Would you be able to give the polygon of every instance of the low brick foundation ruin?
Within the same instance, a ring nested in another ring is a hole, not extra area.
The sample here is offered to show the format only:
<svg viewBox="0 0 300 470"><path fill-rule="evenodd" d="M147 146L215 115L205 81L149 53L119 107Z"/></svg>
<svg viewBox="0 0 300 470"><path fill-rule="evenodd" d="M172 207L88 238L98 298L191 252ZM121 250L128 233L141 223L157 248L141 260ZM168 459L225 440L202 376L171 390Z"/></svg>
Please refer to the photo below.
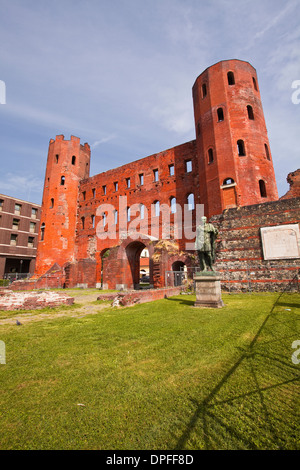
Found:
<svg viewBox="0 0 300 470"><path fill-rule="evenodd" d="M112 304L116 306L131 306L137 304L148 302L165 298L180 294L181 290L181 287L176 287L172 288L152 289L143 290L124 291L112 293L102 294L98 296L97 300L107 300L112 301Z"/></svg>
<svg viewBox="0 0 300 470"><path fill-rule="evenodd" d="M47 307L56 307L62 305L72 305L74 302L74 298L67 296L67 295L51 291L35 292L14 292L9 289L0 289L0 310L10 311L15 310L30 310L41 309Z"/></svg>

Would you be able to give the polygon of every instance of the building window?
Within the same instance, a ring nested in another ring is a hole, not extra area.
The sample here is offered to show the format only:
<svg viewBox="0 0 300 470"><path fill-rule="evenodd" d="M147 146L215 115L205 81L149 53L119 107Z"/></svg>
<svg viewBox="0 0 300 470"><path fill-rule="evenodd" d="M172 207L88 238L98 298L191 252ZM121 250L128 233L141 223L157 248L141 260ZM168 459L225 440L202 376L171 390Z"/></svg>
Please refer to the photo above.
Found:
<svg viewBox="0 0 300 470"><path fill-rule="evenodd" d="M12 228L13 230L17 230L19 229L19 225L20 221L19 219L13 219Z"/></svg>
<svg viewBox="0 0 300 470"><path fill-rule="evenodd" d="M131 185L130 178L126 178L126 183L128 190L130 187L130 183Z"/></svg>
<svg viewBox="0 0 300 470"><path fill-rule="evenodd" d="M224 121L224 115L223 108L218 108L217 111L218 118L218 122Z"/></svg>
<svg viewBox="0 0 300 470"><path fill-rule="evenodd" d="M85 217L81 217L81 228L84 229L85 227Z"/></svg>
<svg viewBox="0 0 300 470"><path fill-rule="evenodd" d="M202 84L202 98L205 98L207 95L207 86L204 82L204 84Z"/></svg>
<svg viewBox="0 0 300 470"><path fill-rule="evenodd" d="M244 156L246 155L244 142L243 140L239 140L237 141L238 155L240 156Z"/></svg>
<svg viewBox="0 0 300 470"><path fill-rule="evenodd" d="M54 200L52 197L50 203L50 208L53 208L54 206Z"/></svg>
<svg viewBox="0 0 300 470"><path fill-rule="evenodd" d="M211 164L213 163L214 159L213 149L211 148L209 149L208 150L208 163Z"/></svg>
<svg viewBox="0 0 300 470"><path fill-rule="evenodd" d="M96 195L96 191L94 187L92 190L92 196L94 199Z"/></svg>
<svg viewBox="0 0 300 470"><path fill-rule="evenodd" d="M36 219L38 211L38 209L34 208L32 208L31 213L31 218Z"/></svg>
<svg viewBox="0 0 300 470"><path fill-rule="evenodd" d="M141 174L139 176L139 183L140 185L144 185L144 176L145 175Z"/></svg>
<svg viewBox="0 0 300 470"><path fill-rule="evenodd" d="M191 193L187 196L188 208L188 210L193 210L194 208L194 195L195 194Z"/></svg>
<svg viewBox="0 0 300 470"><path fill-rule="evenodd" d="M154 210L155 208L154 212L156 218L157 217L159 216L160 209L160 205L159 201L154 201Z"/></svg>
<svg viewBox="0 0 300 470"><path fill-rule="evenodd" d="M16 203L15 205L15 209L14 211L16 215L20 215L21 213L21 208L22 206L20 204Z"/></svg>
<svg viewBox="0 0 300 470"><path fill-rule="evenodd" d="M34 237L28 237L28 246L29 248L33 248L34 246Z"/></svg>
<svg viewBox="0 0 300 470"><path fill-rule="evenodd" d="M63 186L65 183L65 176L62 176L61 179L61 183L59 183Z"/></svg>
<svg viewBox="0 0 300 470"><path fill-rule="evenodd" d="M187 160L185 163L185 169L187 173L192 171L192 162L191 160Z"/></svg>
<svg viewBox="0 0 300 470"><path fill-rule="evenodd" d="M103 185L102 187L103 195L106 195L106 185Z"/></svg>
<svg viewBox="0 0 300 470"><path fill-rule="evenodd" d="M127 222L130 222L130 207L127 207Z"/></svg>
<svg viewBox="0 0 300 470"><path fill-rule="evenodd" d="M55 156L55 161L57 165L59 160L59 156L57 153Z"/></svg>
<svg viewBox="0 0 300 470"><path fill-rule="evenodd" d="M118 190L118 182L114 182L114 188L117 193Z"/></svg>
<svg viewBox="0 0 300 470"><path fill-rule="evenodd" d="M176 198L172 196L170 199L171 213L176 213Z"/></svg>
<svg viewBox="0 0 300 470"><path fill-rule="evenodd" d="M40 240L43 241L44 241L45 231L45 223L42 223L41 228L41 236Z"/></svg>
<svg viewBox="0 0 300 470"><path fill-rule="evenodd" d="M144 208L145 208L144 204L140 204L140 219L143 220L144 218Z"/></svg>
<svg viewBox="0 0 300 470"><path fill-rule="evenodd" d="M75 165L76 161L76 156L72 156L72 165Z"/></svg>
<svg viewBox="0 0 300 470"><path fill-rule="evenodd" d="M83 191L82 194L83 201L87 200L86 199L86 191Z"/></svg>
<svg viewBox="0 0 300 470"><path fill-rule="evenodd" d="M102 219L103 227L107 226L106 225L106 213L103 213L102 215Z"/></svg>
<svg viewBox="0 0 300 470"><path fill-rule="evenodd" d="M250 120L254 120L254 115L252 106L248 105L247 107L248 117Z"/></svg>
<svg viewBox="0 0 300 470"><path fill-rule="evenodd" d="M0 211L2 211L3 210L4 200L0 199Z"/></svg>
<svg viewBox="0 0 300 470"><path fill-rule="evenodd" d="M265 182L263 180L259 180L259 184L260 194L262 198L267 197L267 194Z"/></svg>
<svg viewBox="0 0 300 470"><path fill-rule="evenodd" d="M235 80L234 73L231 71L227 73L228 85L233 85L235 84Z"/></svg>
<svg viewBox="0 0 300 470"><path fill-rule="evenodd" d="M154 169L156 170L153 170L154 180L154 182L158 182L158 169Z"/></svg>
<svg viewBox="0 0 300 470"><path fill-rule="evenodd" d="M116 209L114 212L114 224L117 225L118 221L118 212Z"/></svg>
<svg viewBox="0 0 300 470"><path fill-rule="evenodd" d="M269 149L267 144L264 144L265 150L265 154L267 159L270 160L270 156Z"/></svg>
<svg viewBox="0 0 300 470"><path fill-rule="evenodd" d="M255 90L258 91L257 84L255 77L252 77L253 85Z"/></svg>
<svg viewBox="0 0 300 470"><path fill-rule="evenodd" d="M30 222L30 233L35 233L36 229L36 224L34 222Z"/></svg>
<svg viewBox="0 0 300 470"><path fill-rule="evenodd" d="M174 176L174 165L172 164L170 165L169 166L169 174L170 176Z"/></svg>
<svg viewBox="0 0 300 470"><path fill-rule="evenodd" d="M11 234L10 241L10 245L15 246L17 245L17 237L19 237L15 234Z"/></svg>
<svg viewBox="0 0 300 470"><path fill-rule="evenodd" d="M95 228L95 216L93 215L92 214L91 219L92 228Z"/></svg>
<svg viewBox="0 0 300 470"><path fill-rule="evenodd" d="M234 184L234 180L231 178L227 178L223 181L223 185L229 185Z"/></svg>

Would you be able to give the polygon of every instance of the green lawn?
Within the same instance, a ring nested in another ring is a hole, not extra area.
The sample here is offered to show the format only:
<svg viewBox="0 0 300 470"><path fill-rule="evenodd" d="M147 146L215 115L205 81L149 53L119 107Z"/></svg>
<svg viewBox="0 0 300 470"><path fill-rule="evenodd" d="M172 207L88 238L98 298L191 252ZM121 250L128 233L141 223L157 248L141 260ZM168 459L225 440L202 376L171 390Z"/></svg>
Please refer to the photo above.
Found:
<svg viewBox="0 0 300 470"><path fill-rule="evenodd" d="M0 449L91 449L130 450L157 449L165 450L184 449L300 449L300 411L299 392L300 364L292 363L292 342L300 339L300 294L222 294L226 306L221 309L199 309L193 307L194 296L184 295L127 308L113 308L106 304L99 312L79 317L73 316L74 307L64 307L65 316L55 316L61 309L51 309L53 318L36 319L19 326L12 323L0 325L0 339L6 344L6 364L0 364ZM20 313L1 312L0 319L16 317L22 321Z"/></svg>

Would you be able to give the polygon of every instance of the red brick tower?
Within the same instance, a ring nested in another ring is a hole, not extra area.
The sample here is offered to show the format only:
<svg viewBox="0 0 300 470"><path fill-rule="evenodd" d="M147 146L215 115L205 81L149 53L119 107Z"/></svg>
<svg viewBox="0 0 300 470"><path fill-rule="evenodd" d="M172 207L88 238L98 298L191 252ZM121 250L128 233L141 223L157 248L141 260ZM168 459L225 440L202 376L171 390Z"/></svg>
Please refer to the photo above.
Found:
<svg viewBox="0 0 300 470"><path fill-rule="evenodd" d="M58 135L55 140L50 139L46 170L42 206L40 232L38 251L36 262L35 277L41 276L56 263L62 266L66 263L74 260L75 238L75 232L78 202L78 192L79 182L84 179L89 177L90 157L90 148L88 144L81 145L78 137L71 136L70 140L64 140L64 135Z"/></svg>
<svg viewBox="0 0 300 470"><path fill-rule="evenodd" d="M226 60L218 63L206 69L197 79L193 87L193 94L197 147L199 163L199 181L200 201L205 207L205 214L209 217L216 214L220 214L226 208L238 206L243 206L277 200L278 196L274 171L269 143L255 69L247 62L236 60Z"/></svg>

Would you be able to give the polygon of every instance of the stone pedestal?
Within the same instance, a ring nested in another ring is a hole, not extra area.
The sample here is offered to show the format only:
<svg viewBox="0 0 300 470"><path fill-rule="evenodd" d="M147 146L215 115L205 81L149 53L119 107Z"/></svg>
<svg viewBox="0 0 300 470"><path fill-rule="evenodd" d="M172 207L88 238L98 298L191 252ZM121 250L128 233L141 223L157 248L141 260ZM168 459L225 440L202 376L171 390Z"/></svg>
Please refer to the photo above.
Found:
<svg viewBox="0 0 300 470"><path fill-rule="evenodd" d="M196 296L196 301L194 305L195 307L199 307L220 308L224 306L221 296L221 288L220 277L217 273L210 271L204 271L200 272L196 272L194 275L195 286Z"/></svg>

